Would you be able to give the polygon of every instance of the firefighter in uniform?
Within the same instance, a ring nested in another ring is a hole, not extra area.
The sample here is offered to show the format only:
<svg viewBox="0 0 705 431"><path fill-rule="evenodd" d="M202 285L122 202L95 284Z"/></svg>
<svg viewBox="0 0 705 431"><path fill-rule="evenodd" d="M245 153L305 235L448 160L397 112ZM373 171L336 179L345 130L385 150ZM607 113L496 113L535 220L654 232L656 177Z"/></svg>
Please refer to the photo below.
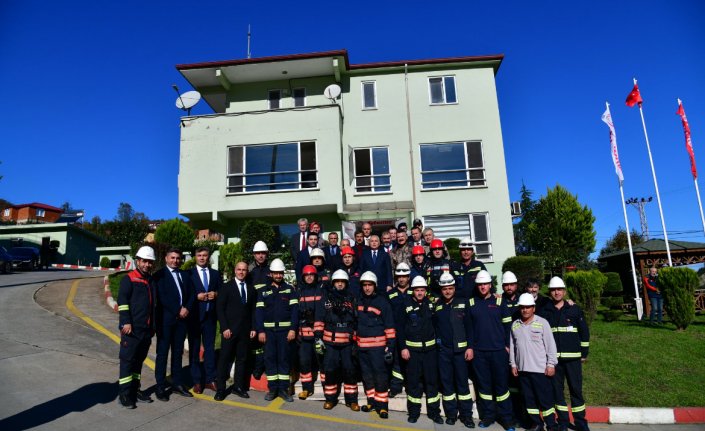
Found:
<svg viewBox="0 0 705 431"><path fill-rule="evenodd" d="M253 247L254 262L249 266L248 275L256 291L271 284L271 278L268 261L269 249L264 241L257 241ZM264 372L264 348L263 344L259 342L258 337L250 338L246 367L245 384L248 386L252 376L258 381Z"/></svg>
<svg viewBox="0 0 705 431"><path fill-rule="evenodd" d="M416 245L412 247L412 262L410 268L410 278L412 279L418 276L426 277L427 262L424 247L420 245Z"/></svg>
<svg viewBox="0 0 705 431"><path fill-rule="evenodd" d="M510 394L508 389L510 329L512 320L510 311L502 297L496 298L491 291L491 275L483 270L478 272L475 282L477 291L476 297L469 299L469 310L473 330L472 341L473 358L472 363L477 381L479 399L478 406L481 416L480 428L488 428L496 421L506 430L514 430L514 424Z"/></svg>
<svg viewBox="0 0 705 431"><path fill-rule="evenodd" d="M319 248L316 248L311 251L310 256L310 264L314 266L317 272L317 277L318 283L323 284L323 288L327 288L330 284L330 275L329 271L325 268L325 254L323 250Z"/></svg>
<svg viewBox="0 0 705 431"><path fill-rule="evenodd" d="M332 276L332 288L322 291L322 298L317 304L315 318L315 342L318 350L324 350L323 370L326 376L324 388L325 400L324 409L330 410L337 404L342 382L344 393L345 404L353 411L359 411L360 407L358 403L358 387L356 377L356 371L353 359L353 337L356 320L356 298L350 290L348 284L349 278L347 273L340 268Z"/></svg>
<svg viewBox="0 0 705 431"><path fill-rule="evenodd" d="M316 267L312 265L307 265L303 267L302 276L302 284L298 289L299 302L298 306L299 318L299 335L298 358L300 378L302 385L302 392L298 394L299 399L304 400L314 393L314 383L315 381L313 373L314 366L317 359L314 336L315 312L318 302L320 302L323 289L321 285L317 280L318 274ZM322 373L321 379L323 382L324 378Z"/></svg>
<svg viewBox="0 0 705 431"><path fill-rule="evenodd" d="M401 329L397 334L398 347L401 351L402 360L407 361L406 387L407 399L408 422L416 423L420 415L421 409L421 397L425 391L426 397L426 404L428 417L437 424L444 424L440 414L440 396L438 392L438 361L436 349L436 336L433 324L434 303L427 297L427 286L425 280L421 277L416 277L412 283L413 292L411 296L403 295L404 310L401 324L397 327Z"/></svg>
<svg viewBox="0 0 705 431"><path fill-rule="evenodd" d="M513 322L521 317L518 304L519 297L518 290L518 281L515 274L511 271L505 271L502 276L502 297L510 310ZM523 425L528 425L524 428L528 428L532 422L526 412L522 396L520 393L520 383L518 377L514 376L511 370L509 370L508 384L512 402L514 417Z"/></svg>
<svg viewBox="0 0 705 431"><path fill-rule="evenodd" d="M468 299L473 296L476 291L475 288L475 278L480 270L486 270L485 264L474 258L474 250L471 238L467 237L461 240L459 245L460 257L459 272L462 279L462 284L459 285L457 289L456 296L459 299Z"/></svg>
<svg viewBox="0 0 705 431"><path fill-rule="evenodd" d="M142 246L136 254L136 269L132 270L121 280L118 296L119 328L121 335L119 357L120 361L119 376L119 401L122 406L129 409L134 409L136 401L148 403L152 402L151 397L140 390L141 371L143 363L147 356L155 330L154 321L154 290L151 284L151 273L155 260L154 250L148 246Z"/></svg>
<svg viewBox="0 0 705 431"><path fill-rule="evenodd" d="M455 279L449 274L443 274L439 281L442 297L435 307L434 324L438 341L438 362L442 392L443 406L446 417L446 424L454 425L458 418L463 425L469 428L474 428L475 424L472 418L473 412L473 402L468 383L468 363L472 358L472 329L467 300L455 297Z"/></svg>
<svg viewBox="0 0 705 431"><path fill-rule="evenodd" d="M288 393L290 377L290 342L294 340L298 326L298 299L293 287L284 281L285 266L281 260L277 258L270 263L270 270L272 281L267 287L260 288L257 292L257 298L255 320L259 341L264 344L265 371L267 376L269 390L265 396L265 401L270 401L278 396L288 402L292 402L293 398Z"/></svg>
<svg viewBox="0 0 705 431"><path fill-rule="evenodd" d="M585 416L585 403L582 392L582 365L587 359L589 351L589 330L583 312L577 304L572 304L564 299L566 288L563 280L559 277L553 277L549 282L549 291L552 301L542 308L541 315L550 323L557 347L558 362L553 380L554 393L560 430L565 430L570 426L569 419L569 413L564 394L564 382L567 378L571 401L571 409L575 423L575 428L579 431L589 431L588 423Z"/></svg>
<svg viewBox="0 0 705 431"><path fill-rule="evenodd" d="M439 280L443 273L449 273L455 277L459 277L460 274L459 269L456 263L444 257L445 248L442 240L436 238L431 241L430 246L430 253L426 270L426 279L429 289L429 293L436 299L441 297L440 291Z"/></svg>
<svg viewBox="0 0 705 431"><path fill-rule="evenodd" d="M403 323L404 311L404 298L411 295L413 290L409 289L410 275L410 268L406 263L402 262L396 266L395 273L395 287L387 293L392 309L395 324L395 328L398 334ZM404 378L406 362L401 360L400 351L396 348L393 364L391 368L390 389L389 397L392 398L402 392L404 384Z"/></svg>
<svg viewBox="0 0 705 431"><path fill-rule="evenodd" d="M360 275L358 263L356 260L356 255L354 249L348 246L346 246L341 248L342 261L342 265L340 269L344 271L348 276L348 290L358 299L360 295L360 288L359 281Z"/></svg>
<svg viewBox="0 0 705 431"><path fill-rule="evenodd" d="M363 411L368 412L374 409L382 419L388 419L388 387L389 383L386 364L393 362L393 353L396 336L391 307L387 298L376 293L377 277L372 271L366 271L360 278L362 293L357 306L357 341L359 349L359 360L363 383L367 398L367 404L361 407Z"/></svg>

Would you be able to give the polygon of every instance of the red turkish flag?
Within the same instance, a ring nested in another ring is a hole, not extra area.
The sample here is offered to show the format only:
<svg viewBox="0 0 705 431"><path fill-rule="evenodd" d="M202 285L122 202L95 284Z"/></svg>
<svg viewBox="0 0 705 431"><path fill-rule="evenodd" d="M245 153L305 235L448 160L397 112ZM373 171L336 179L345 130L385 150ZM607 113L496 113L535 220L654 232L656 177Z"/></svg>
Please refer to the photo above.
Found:
<svg viewBox="0 0 705 431"><path fill-rule="evenodd" d="M677 113L681 118L685 136L686 144L686 148L689 155L691 166L691 172L694 179L697 179L697 171L695 161L695 157L693 149L690 130L689 125L682 103L679 98L678 102L679 106Z"/></svg>
<svg viewBox="0 0 705 431"><path fill-rule="evenodd" d="M629 95L628 96L625 103L629 107L633 107L636 103L637 105L638 103L641 108L643 101L640 95L639 89L637 84L635 83L633 88Z"/></svg>

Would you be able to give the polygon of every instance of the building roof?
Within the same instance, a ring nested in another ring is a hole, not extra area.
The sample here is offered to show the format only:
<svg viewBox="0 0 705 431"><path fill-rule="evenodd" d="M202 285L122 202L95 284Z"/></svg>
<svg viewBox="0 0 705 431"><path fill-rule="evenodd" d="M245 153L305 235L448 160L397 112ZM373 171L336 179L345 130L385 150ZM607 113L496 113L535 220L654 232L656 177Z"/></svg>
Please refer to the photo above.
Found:
<svg viewBox="0 0 705 431"><path fill-rule="evenodd" d="M662 254L666 254L666 245L664 240L660 239L653 239L633 246L633 251L634 255ZM705 251L705 243L704 243L668 240L670 241L668 242L671 253L699 251ZM598 258L599 261L617 257L628 256L629 252L628 248L623 250L614 252Z"/></svg>
<svg viewBox="0 0 705 431"><path fill-rule="evenodd" d="M35 202L31 203L21 204L12 205L11 208L16 208L14 209L20 208L29 207L48 210L56 212L63 212L63 209L59 208L49 205L41 203Z"/></svg>

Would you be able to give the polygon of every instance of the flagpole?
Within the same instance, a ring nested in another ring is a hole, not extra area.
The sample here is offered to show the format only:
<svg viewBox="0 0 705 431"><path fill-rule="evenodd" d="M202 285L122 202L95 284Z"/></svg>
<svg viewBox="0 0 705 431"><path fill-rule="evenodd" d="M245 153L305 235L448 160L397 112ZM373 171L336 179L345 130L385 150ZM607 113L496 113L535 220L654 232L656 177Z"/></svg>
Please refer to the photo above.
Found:
<svg viewBox="0 0 705 431"><path fill-rule="evenodd" d="M690 132L685 113L682 107L682 103L681 99L677 98L677 102L679 106L677 114L681 115L681 119L683 123L684 130L686 141L686 147L688 151L691 158L691 170L693 174L694 182L695 189L699 207L700 215L704 233L705 233L705 218L703 214L703 210L702 203L697 180L697 172L695 166L694 156L692 148L692 144L690 138Z"/></svg>
<svg viewBox="0 0 705 431"><path fill-rule="evenodd" d="M658 186L652 155L651 151L643 112L642 103L639 103L639 110L642 122L646 142L647 150L650 162L657 200L663 230L664 234L664 238L669 265L672 267L673 265L671 257L670 248L667 233ZM636 86L637 82L636 78L633 78L634 85Z"/></svg>
<svg viewBox="0 0 705 431"><path fill-rule="evenodd" d="M697 178L694 178L694 183L697 197L699 206L701 221L703 225L703 230L705 234L705 218L703 214L703 209L700 194L698 185Z"/></svg>

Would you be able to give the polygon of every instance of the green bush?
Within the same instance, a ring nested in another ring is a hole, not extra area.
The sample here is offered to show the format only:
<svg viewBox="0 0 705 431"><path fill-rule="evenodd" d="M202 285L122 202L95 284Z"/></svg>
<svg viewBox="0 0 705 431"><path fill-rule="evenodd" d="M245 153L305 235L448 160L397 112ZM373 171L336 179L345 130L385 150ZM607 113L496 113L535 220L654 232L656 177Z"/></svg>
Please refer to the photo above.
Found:
<svg viewBox="0 0 705 431"><path fill-rule="evenodd" d="M276 234L272 226L268 223L258 219L252 219L245 222L240 233L240 241L242 253L246 262L252 262L253 260L252 249L255 243L260 240L265 242L269 250L274 250L274 246Z"/></svg>
<svg viewBox="0 0 705 431"><path fill-rule="evenodd" d="M456 238L449 238L444 241L444 244L448 250L449 257L454 261L459 262L460 260L460 251L459 249L460 239Z"/></svg>
<svg viewBox="0 0 705 431"><path fill-rule="evenodd" d="M621 309L621 305L624 303L623 292L623 287L619 273L613 272L607 272L603 274L607 277L607 281L604 287L601 300L601 304L606 307L612 309Z"/></svg>
<svg viewBox="0 0 705 431"><path fill-rule="evenodd" d="M196 266L196 259L194 258L192 258L182 264L180 268L182 270L187 271Z"/></svg>
<svg viewBox="0 0 705 431"><path fill-rule="evenodd" d="M694 319L695 311L695 305L694 290L698 288L699 284L699 279L695 271L684 267L678 268L664 268L659 271L659 281L664 301L664 308L670 319L675 325L677 329L682 330L687 328Z"/></svg>
<svg viewBox="0 0 705 431"><path fill-rule="evenodd" d="M201 247L206 247L209 249L211 257L215 251L219 250L220 246L217 241L215 241L208 239L202 239L194 242L191 251L193 256L195 257L195 250Z"/></svg>
<svg viewBox="0 0 705 431"><path fill-rule="evenodd" d="M607 281L607 276L596 270L588 271L576 271L565 274L565 281L570 298L572 299L583 309L587 323L590 325L594 319L603 289Z"/></svg>
<svg viewBox="0 0 705 431"><path fill-rule="evenodd" d="M226 279L230 279L234 272L234 268L237 262L244 260L242 248L242 241L237 243L229 243L220 247L220 251L218 265L220 271Z"/></svg>
<svg viewBox="0 0 705 431"><path fill-rule="evenodd" d="M505 261L502 267L502 272L511 271L516 275L519 283L519 289L523 289L529 279L535 279L540 281L543 279L544 269L542 261L539 257L533 256L522 256L511 257Z"/></svg>
<svg viewBox="0 0 705 431"><path fill-rule="evenodd" d="M107 256L103 256L100 260L100 267L105 268L111 267L110 266L110 260Z"/></svg>
<svg viewBox="0 0 705 431"><path fill-rule="evenodd" d="M604 320L608 322L611 322L619 320L622 317L623 313L621 310L605 310L603 313Z"/></svg>
<svg viewBox="0 0 705 431"><path fill-rule="evenodd" d="M181 220L177 218L174 219L169 220L159 225L155 231L154 238L157 243L167 244L171 246L179 249L183 252L192 252L195 238L195 234L194 230Z"/></svg>

